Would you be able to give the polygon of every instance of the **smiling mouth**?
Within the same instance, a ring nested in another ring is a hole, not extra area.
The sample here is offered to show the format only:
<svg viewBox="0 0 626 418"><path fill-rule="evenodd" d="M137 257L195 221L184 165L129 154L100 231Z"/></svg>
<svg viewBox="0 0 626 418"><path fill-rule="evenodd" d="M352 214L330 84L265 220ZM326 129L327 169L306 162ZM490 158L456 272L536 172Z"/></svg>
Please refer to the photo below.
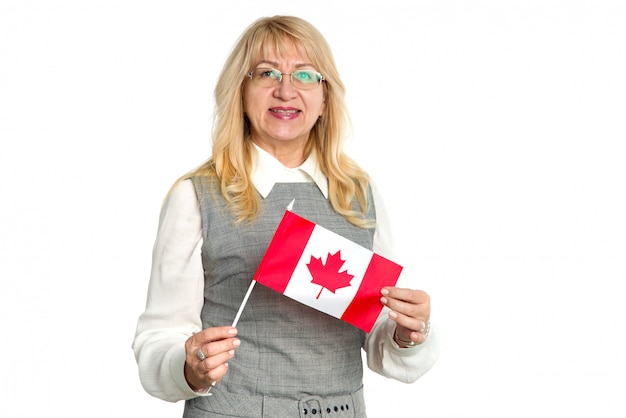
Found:
<svg viewBox="0 0 626 418"><path fill-rule="evenodd" d="M271 112L284 115L292 115L301 112L300 110L296 109L270 109Z"/></svg>

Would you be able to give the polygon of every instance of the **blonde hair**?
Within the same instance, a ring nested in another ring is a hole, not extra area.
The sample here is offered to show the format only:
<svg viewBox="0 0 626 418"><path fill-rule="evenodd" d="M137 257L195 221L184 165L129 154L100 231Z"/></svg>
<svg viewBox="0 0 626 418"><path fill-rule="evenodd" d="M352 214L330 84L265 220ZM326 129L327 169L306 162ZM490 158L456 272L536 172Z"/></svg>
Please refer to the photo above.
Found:
<svg viewBox="0 0 626 418"><path fill-rule="evenodd" d="M251 24L241 36L224 65L215 89L216 110L214 115L212 156L202 165L179 180L197 176L216 177L221 192L235 218L236 224L244 221L253 222L260 212L260 200L250 178L252 159L252 143L249 137L249 124L244 114L243 99L243 89L246 75L270 49L280 55L289 41L293 41L302 57L306 57L325 78L323 85L326 105L324 113L311 130L304 154L305 158L315 151L321 170L329 179L329 200L333 208L350 222L361 227L373 227L373 221L365 216L369 206L367 192L369 181L367 173L342 151L346 128L350 122L344 99L345 87L338 74L330 46L320 32L308 22L300 18L289 16L273 16L259 19ZM352 205L355 196L361 210L355 210Z"/></svg>

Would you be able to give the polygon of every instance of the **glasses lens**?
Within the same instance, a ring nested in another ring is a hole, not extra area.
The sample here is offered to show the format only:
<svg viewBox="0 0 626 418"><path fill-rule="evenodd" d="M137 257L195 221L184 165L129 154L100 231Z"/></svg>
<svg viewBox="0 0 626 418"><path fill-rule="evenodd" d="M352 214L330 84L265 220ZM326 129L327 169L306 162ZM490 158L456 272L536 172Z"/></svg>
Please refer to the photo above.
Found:
<svg viewBox="0 0 626 418"><path fill-rule="evenodd" d="M250 73L250 77L254 85L265 88L278 87L283 80L283 74L278 70L270 68L257 68ZM321 74L313 70L299 70L290 75L294 87L305 90L317 88L323 78Z"/></svg>
<svg viewBox="0 0 626 418"><path fill-rule="evenodd" d="M292 78L294 85L299 88L306 89L311 89L316 87L319 83L322 78L320 74L315 71L311 70L301 70L293 73Z"/></svg>
<svg viewBox="0 0 626 418"><path fill-rule="evenodd" d="M271 87L279 84L282 79L282 74L280 71L268 68L259 68L254 70L251 77L253 82L257 85L263 87Z"/></svg>

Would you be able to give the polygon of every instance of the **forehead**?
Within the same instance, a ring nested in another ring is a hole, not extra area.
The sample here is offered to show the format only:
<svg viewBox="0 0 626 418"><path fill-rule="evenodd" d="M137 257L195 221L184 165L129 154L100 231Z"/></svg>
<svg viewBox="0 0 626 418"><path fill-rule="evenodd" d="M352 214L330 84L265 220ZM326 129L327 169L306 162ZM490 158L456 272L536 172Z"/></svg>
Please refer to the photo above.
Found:
<svg viewBox="0 0 626 418"><path fill-rule="evenodd" d="M295 42L290 38L264 42L260 47L256 56L253 60L255 63L266 62L270 62L290 64L312 64L311 60L308 55L304 46Z"/></svg>

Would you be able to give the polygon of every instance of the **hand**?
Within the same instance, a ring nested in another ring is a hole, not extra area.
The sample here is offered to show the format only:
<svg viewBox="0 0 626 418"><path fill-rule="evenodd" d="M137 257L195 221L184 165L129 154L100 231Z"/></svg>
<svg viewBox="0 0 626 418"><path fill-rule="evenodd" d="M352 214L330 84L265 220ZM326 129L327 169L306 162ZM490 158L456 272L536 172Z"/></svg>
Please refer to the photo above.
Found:
<svg viewBox="0 0 626 418"><path fill-rule="evenodd" d="M386 287L381 290L382 296L380 300L385 305L391 309L389 313L389 318L396 322L396 331L394 335L394 340L401 346L407 347L399 342L402 340L407 341L412 341L417 344L421 344L425 341L430 317L430 296L424 291L393 287Z"/></svg>
<svg viewBox="0 0 626 418"><path fill-rule="evenodd" d="M185 343L186 357L184 372L185 378L192 389L197 392L207 391L224 377L227 371L228 367L227 361L233 357L236 349L240 344L240 340L233 337L237 336L237 329L229 326L219 327L207 328L189 337ZM200 359L204 356L204 360Z"/></svg>

